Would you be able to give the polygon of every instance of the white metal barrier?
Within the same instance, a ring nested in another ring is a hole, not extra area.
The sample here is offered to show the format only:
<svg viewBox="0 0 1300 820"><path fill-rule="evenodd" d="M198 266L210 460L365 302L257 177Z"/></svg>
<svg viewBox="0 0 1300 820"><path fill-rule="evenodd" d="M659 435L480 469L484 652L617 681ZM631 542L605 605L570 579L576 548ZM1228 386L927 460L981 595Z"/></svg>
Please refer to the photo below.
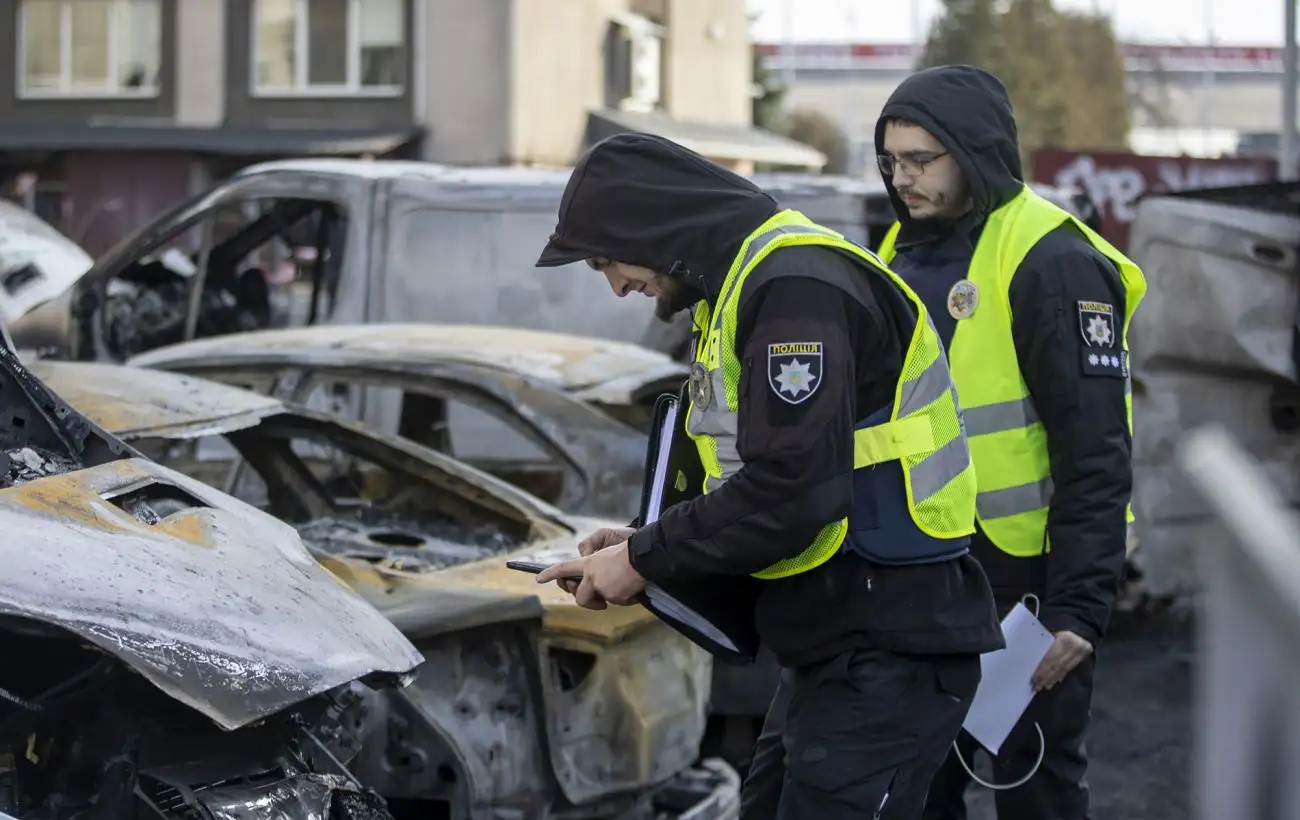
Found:
<svg viewBox="0 0 1300 820"><path fill-rule="evenodd" d="M1195 685L1195 751L1193 799L1197 820L1294 820L1300 817L1300 518L1285 503L1250 458L1222 428L1204 427L1191 432L1180 445L1179 464L1224 526L1217 536L1192 546L1204 584L1197 629L1198 657Z"/></svg>

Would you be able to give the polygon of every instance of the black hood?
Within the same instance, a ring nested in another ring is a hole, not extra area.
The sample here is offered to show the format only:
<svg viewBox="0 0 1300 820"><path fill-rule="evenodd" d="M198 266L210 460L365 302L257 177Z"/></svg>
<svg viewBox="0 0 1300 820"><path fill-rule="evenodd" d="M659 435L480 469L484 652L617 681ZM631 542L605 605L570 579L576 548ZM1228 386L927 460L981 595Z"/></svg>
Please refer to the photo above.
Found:
<svg viewBox="0 0 1300 820"><path fill-rule="evenodd" d="M556 228L536 265L549 268L599 256L668 274L713 297L745 238L779 210L775 200L752 182L667 139L646 134L629 133L612 136L593 145L577 162L561 200Z"/></svg>
<svg viewBox="0 0 1300 820"><path fill-rule="evenodd" d="M911 75L901 83L886 102L876 126L875 141L877 153L883 153L885 124L892 119L904 120L922 127L937 139L952 155L961 169L970 189L977 221L981 224L990 212L1016 196L1023 188L1023 174L1015 121L1006 88L996 76L982 69L966 65L951 65L924 69ZM897 195L891 179L886 179L885 184L896 212L905 228L910 222L907 209Z"/></svg>

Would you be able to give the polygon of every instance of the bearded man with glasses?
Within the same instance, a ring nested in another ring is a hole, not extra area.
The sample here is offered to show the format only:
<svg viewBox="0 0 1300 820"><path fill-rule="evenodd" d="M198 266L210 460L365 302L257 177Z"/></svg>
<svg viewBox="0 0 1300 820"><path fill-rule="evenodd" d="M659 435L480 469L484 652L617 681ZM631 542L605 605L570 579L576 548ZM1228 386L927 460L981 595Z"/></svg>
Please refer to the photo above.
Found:
<svg viewBox="0 0 1300 820"><path fill-rule="evenodd" d="M971 66L944 66L916 72L901 84L884 107L875 132L879 166L898 218L878 253L924 302L946 347L976 470L977 514L972 550L989 577L1002 615L1027 595L1041 601L1039 617L1056 639L1034 676L1035 700L994 763L995 781L1014 782L1032 770L1039 751L1035 722L1045 737L1042 765L1024 785L996 793L1000 820L1086 820L1089 815L1085 747L1093 682L1094 648L1105 633L1123 573L1131 485L1131 397L1126 330L1146 288L1140 269L1084 223L1031 191L1024 181L1014 115L1004 86L994 75ZM925 820L964 820L967 773L951 753L931 785ZM965 736L957 744L970 754L975 743Z"/></svg>

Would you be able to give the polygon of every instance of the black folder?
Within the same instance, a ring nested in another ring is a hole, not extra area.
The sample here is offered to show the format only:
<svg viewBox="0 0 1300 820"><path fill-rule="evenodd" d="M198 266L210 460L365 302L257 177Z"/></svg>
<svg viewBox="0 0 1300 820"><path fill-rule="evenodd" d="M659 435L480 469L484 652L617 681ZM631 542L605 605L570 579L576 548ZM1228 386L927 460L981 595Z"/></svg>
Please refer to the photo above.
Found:
<svg viewBox="0 0 1300 820"><path fill-rule="evenodd" d="M710 576L705 578L647 585L640 602L665 623L722 661L735 664L752 664L761 645L754 625L754 607L762 582L748 576ZM685 434L686 386L680 395L663 394L656 402L646 457L646 473L642 489L639 522L643 525L657 520L661 511L695 497L702 492L704 472L694 444Z"/></svg>

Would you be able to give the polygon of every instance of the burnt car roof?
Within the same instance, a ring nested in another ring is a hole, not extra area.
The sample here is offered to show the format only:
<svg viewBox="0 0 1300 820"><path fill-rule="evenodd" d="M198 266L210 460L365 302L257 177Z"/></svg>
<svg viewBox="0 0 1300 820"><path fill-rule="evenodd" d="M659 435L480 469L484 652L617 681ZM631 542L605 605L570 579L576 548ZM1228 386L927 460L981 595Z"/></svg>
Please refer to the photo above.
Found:
<svg viewBox="0 0 1300 820"><path fill-rule="evenodd" d="M628 401L638 387L649 382L685 378L688 367L661 353L630 343L570 334L496 326L395 323L356 325L331 325L250 332L201 339L151 350L130 359L129 365L150 368L211 367L277 363L372 368L415 372L426 366L451 362L492 369L546 383L584 399L611 403Z"/></svg>
<svg viewBox="0 0 1300 820"><path fill-rule="evenodd" d="M252 426L262 419L288 409L278 399L203 379L159 370L134 369L123 373L119 367L94 363L34 360L26 363L28 369L49 385L64 401L80 409L94 406L93 418L101 426L127 438L143 434L162 436L169 435L224 433Z"/></svg>
<svg viewBox="0 0 1300 820"><path fill-rule="evenodd" d="M281 413L316 418L336 427L346 428L400 450L418 452L422 460L436 466L456 482L469 486L475 493L487 491L537 517L569 525L568 517L556 508L499 479L451 457L402 438L377 432L353 420L295 406L243 389L195 376L110 363L37 360L26 363L28 369L72 406L105 429L127 441L153 437L183 439L231 432L254 426L262 420Z"/></svg>

